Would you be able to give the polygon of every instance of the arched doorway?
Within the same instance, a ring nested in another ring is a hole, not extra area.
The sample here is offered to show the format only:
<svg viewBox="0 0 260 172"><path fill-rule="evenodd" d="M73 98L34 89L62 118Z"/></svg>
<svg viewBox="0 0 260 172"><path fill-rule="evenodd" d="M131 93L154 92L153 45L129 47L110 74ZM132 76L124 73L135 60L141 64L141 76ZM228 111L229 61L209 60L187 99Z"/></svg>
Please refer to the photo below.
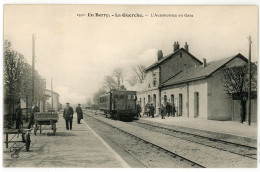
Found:
<svg viewBox="0 0 260 172"><path fill-rule="evenodd" d="M148 95L148 102L150 105L151 101L151 97L152 96Z"/></svg>
<svg viewBox="0 0 260 172"><path fill-rule="evenodd" d="M156 94L154 94L153 97L153 105L155 109L155 114L156 112Z"/></svg>
<svg viewBox="0 0 260 172"><path fill-rule="evenodd" d="M167 101L167 95L164 95L164 107L166 107Z"/></svg>
<svg viewBox="0 0 260 172"><path fill-rule="evenodd" d="M174 102L174 96L175 95L171 94L171 104L175 103Z"/></svg>
<svg viewBox="0 0 260 172"><path fill-rule="evenodd" d="M179 94L179 109L178 107L179 111L179 114L177 115L182 116L183 110L183 99L182 94Z"/></svg>
<svg viewBox="0 0 260 172"><path fill-rule="evenodd" d="M197 118L199 115L199 93L198 92L194 92L194 118Z"/></svg>

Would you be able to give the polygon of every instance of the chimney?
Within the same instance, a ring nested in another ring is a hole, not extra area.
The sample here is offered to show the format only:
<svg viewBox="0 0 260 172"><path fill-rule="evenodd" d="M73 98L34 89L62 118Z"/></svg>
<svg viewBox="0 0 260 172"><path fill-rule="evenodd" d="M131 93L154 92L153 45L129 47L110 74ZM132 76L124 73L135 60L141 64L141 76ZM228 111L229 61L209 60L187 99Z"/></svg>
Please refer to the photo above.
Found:
<svg viewBox="0 0 260 172"><path fill-rule="evenodd" d="M188 53L189 51L189 44L188 46L187 42L185 42L184 48Z"/></svg>
<svg viewBox="0 0 260 172"><path fill-rule="evenodd" d="M163 57L163 55L162 50L158 50L158 54L157 52L158 57L158 61L162 59Z"/></svg>
<svg viewBox="0 0 260 172"><path fill-rule="evenodd" d="M178 42L179 41L175 42L174 43L173 48L175 49L173 50L174 52L178 50L180 46Z"/></svg>
<svg viewBox="0 0 260 172"><path fill-rule="evenodd" d="M203 59L203 67L205 68L207 65L206 59L204 57Z"/></svg>

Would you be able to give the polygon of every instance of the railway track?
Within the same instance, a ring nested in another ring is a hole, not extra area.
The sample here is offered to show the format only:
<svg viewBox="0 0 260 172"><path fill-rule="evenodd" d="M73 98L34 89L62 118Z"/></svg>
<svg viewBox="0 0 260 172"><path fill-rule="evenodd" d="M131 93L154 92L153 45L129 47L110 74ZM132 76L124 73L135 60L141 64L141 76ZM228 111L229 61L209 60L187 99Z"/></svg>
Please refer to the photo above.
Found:
<svg viewBox="0 0 260 172"><path fill-rule="evenodd" d="M257 148L245 145L230 142L222 140L220 140L208 137L190 133L185 132L172 129L161 126L154 125L152 124L139 121L135 121L130 124L136 126L154 131L177 138L185 140L191 142L203 145L209 147L224 151L235 154L240 156L249 158L255 160L257 160ZM95 113L97 114L104 115L101 113Z"/></svg>
<svg viewBox="0 0 260 172"><path fill-rule="evenodd" d="M163 167L167 167L182 168L205 168L204 166L168 150L167 150L160 146L143 139L126 131L112 125L90 115L86 114L87 116L91 118L91 122L88 120L90 124L101 132L105 132L109 135L109 139L113 141L116 144L121 147L132 156L142 164L143 164L143 167Z"/></svg>
<svg viewBox="0 0 260 172"><path fill-rule="evenodd" d="M181 139L192 142L196 143L213 148L239 155L245 157L252 159L257 160L257 149L253 147L234 143L226 141L214 139L209 137L203 136L175 130L160 126L153 125L148 123L146 123L139 121L133 121L135 122L131 123L133 125L148 129L154 131L158 132L175 137Z"/></svg>

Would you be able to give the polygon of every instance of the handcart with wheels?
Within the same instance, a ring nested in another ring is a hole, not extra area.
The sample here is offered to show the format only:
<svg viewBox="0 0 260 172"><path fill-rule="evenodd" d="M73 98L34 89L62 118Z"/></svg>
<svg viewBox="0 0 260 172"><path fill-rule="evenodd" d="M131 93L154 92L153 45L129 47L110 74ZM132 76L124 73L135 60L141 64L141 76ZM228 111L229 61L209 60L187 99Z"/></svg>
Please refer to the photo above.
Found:
<svg viewBox="0 0 260 172"><path fill-rule="evenodd" d="M22 112L21 121L18 125L14 124L18 122L17 118L16 120L11 117L16 115L8 114L10 115L5 115L4 120L4 128L3 132L4 136L4 142L6 146L6 148L10 148L11 156L11 157L15 159L19 158L19 154L21 150L25 147L27 152L30 150L30 145L31 141L30 134L31 129L27 129L28 127L28 117L30 112L26 109L21 109ZM18 128L15 127L19 126L18 127Z"/></svg>
<svg viewBox="0 0 260 172"><path fill-rule="evenodd" d="M38 129L40 131L40 135L45 128L46 130L46 127L51 129L52 131L53 129L53 135L57 134L56 133L56 129L57 130L56 124L58 121L59 117L57 112L38 112L34 114L35 125L34 126L34 135L36 135Z"/></svg>
<svg viewBox="0 0 260 172"><path fill-rule="evenodd" d="M10 143L11 144L13 144L10 146L11 157L14 158L19 158L19 153L24 146L26 147L26 151L28 152L30 148L31 139L30 138L30 133L31 129L4 129L5 140L6 148L8 148ZM9 137L10 136L12 137Z"/></svg>

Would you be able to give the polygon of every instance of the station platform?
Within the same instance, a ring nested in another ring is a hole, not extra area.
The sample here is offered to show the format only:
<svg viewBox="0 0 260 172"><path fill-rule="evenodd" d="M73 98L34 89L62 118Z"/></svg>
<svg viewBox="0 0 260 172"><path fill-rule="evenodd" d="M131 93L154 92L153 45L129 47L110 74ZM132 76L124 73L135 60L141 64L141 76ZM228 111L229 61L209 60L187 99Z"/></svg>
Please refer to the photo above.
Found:
<svg viewBox="0 0 260 172"><path fill-rule="evenodd" d="M126 168L130 166L101 138L81 119L81 124L77 124L76 116L74 113L73 125L72 130L66 130L65 124L65 120L63 118L61 113L59 116L59 120L57 124L57 131L56 135L51 135L53 130L43 130L41 135L38 131L36 137L31 131L31 144L30 151L26 153L25 148L21 150L20 154L20 158L16 159L12 159L8 148L5 148L3 154L3 167L45 167L49 168L56 167L63 168L67 167L74 168Z"/></svg>
<svg viewBox="0 0 260 172"><path fill-rule="evenodd" d="M154 118L143 116L138 119L142 122L149 123L155 125L159 125L171 129L199 135L230 142L250 146L257 147L257 142L258 134L257 136L258 129L256 123L253 123L249 126L247 122L242 123L231 121L219 121L200 119L195 118L177 117L165 117L165 119L161 119L161 117L157 116Z"/></svg>

